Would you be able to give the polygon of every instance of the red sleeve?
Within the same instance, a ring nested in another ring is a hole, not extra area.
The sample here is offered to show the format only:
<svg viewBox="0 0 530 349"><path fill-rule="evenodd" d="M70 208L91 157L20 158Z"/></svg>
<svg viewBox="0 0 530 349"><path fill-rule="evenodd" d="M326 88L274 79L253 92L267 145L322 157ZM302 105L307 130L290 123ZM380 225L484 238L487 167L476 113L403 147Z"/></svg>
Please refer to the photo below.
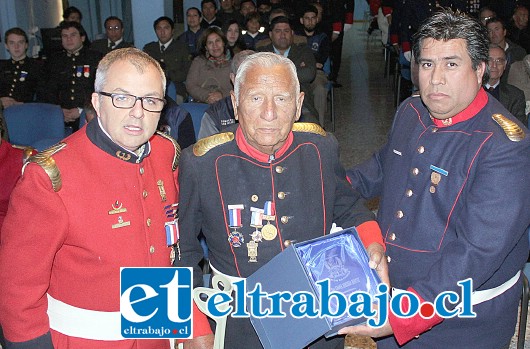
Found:
<svg viewBox="0 0 530 349"><path fill-rule="evenodd" d="M356 227L359 236L365 248L366 248L371 244L375 242L381 244L386 251L386 248L379 225L376 221L367 221Z"/></svg>
<svg viewBox="0 0 530 349"><path fill-rule="evenodd" d="M345 18L345 23L348 24L353 24L353 12L347 12Z"/></svg>
<svg viewBox="0 0 530 349"><path fill-rule="evenodd" d="M198 337L210 334L212 334L212 331L208 321L208 319L206 315L200 311L194 301L193 306L193 314L194 318L193 323L193 338Z"/></svg>
<svg viewBox="0 0 530 349"><path fill-rule="evenodd" d="M384 16L388 16L388 15L392 14L393 10L392 11L392 7L383 6L382 8L382 12Z"/></svg>
<svg viewBox="0 0 530 349"><path fill-rule="evenodd" d="M429 330L434 326L442 322L444 319L435 314L432 318L428 319L423 318L419 313L411 318L398 318L393 312L389 312L389 321L394 333L394 335L399 345L402 345L423 333ZM419 298L420 304L426 301L411 287L406 290L414 294ZM409 308L408 298L404 297L402 309L406 312Z"/></svg>
<svg viewBox="0 0 530 349"><path fill-rule="evenodd" d="M342 27L342 22L338 21L332 24L332 30L335 32L341 32L343 28Z"/></svg>
<svg viewBox="0 0 530 349"><path fill-rule="evenodd" d="M402 43L402 51L405 52L411 51L411 43L407 41L406 41Z"/></svg>

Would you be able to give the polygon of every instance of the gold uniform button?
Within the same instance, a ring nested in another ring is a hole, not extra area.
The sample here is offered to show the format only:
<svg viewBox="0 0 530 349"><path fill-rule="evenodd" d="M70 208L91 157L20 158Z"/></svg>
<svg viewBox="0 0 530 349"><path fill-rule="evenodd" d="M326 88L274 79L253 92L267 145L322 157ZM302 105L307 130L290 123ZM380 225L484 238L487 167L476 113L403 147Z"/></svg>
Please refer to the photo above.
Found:
<svg viewBox="0 0 530 349"><path fill-rule="evenodd" d="M147 226L150 227L151 225L151 220L149 217L146 222Z"/></svg>
<svg viewBox="0 0 530 349"><path fill-rule="evenodd" d="M390 263L392 259L390 256L387 256L387 262Z"/></svg>
<svg viewBox="0 0 530 349"><path fill-rule="evenodd" d="M407 189L405 194L407 197L411 197L413 195L413 191L411 189Z"/></svg>
<svg viewBox="0 0 530 349"><path fill-rule="evenodd" d="M429 189L430 193L434 194L436 191L436 187L434 186L430 186L430 188Z"/></svg>
<svg viewBox="0 0 530 349"><path fill-rule="evenodd" d="M396 212L396 218L400 219L403 218L404 214L403 211L399 210Z"/></svg>
<svg viewBox="0 0 530 349"><path fill-rule="evenodd" d="M71 89L71 92L74 93L76 91L73 89Z"/></svg>
<svg viewBox="0 0 530 349"><path fill-rule="evenodd" d="M392 233L389 238L390 238L391 241L395 241L396 240L396 236L395 233Z"/></svg>
<svg viewBox="0 0 530 349"><path fill-rule="evenodd" d="M292 243L292 241L290 240L285 240L284 242L284 246L287 247L291 245Z"/></svg>
<svg viewBox="0 0 530 349"><path fill-rule="evenodd" d="M16 82L16 79L13 79L13 82Z"/></svg>
<svg viewBox="0 0 530 349"><path fill-rule="evenodd" d="M77 67L75 65L71 67L74 69Z"/></svg>
<svg viewBox="0 0 530 349"><path fill-rule="evenodd" d="M283 224L287 224L289 220L289 217L287 216L283 216L281 217L281 221Z"/></svg>
<svg viewBox="0 0 530 349"><path fill-rule="evenodd" d="M286 195L284 192L278 192L278 193L277 195L280 200L281 200L285 199Z"/></svg>
<svg viewBox="0 0 530 349"><path fill-rule="evenodd" d="M73 96L71 96L70 99L73 100L76 98Z"/></svg>
<svg viewBox="0 0 530 349"><path fill-rule="evenodd" d="M155 251L155 247L154 246L150 246L149 251L152 255Z"/></svg>
<svg viewBox="0 0 530 349"><path fill-rule="evenodd" d="M257 194L256 196L255 194L251 196L251 201L253 202L257 202L259 198Z"/></svg>
<svg viewBox="0 0 530 349"><path fill-rule="evenodd" d="M142 194L143 198L145 198L149 195L148 194L147 190L144 190Z"/></svg>
<svg viewBox="0 0 530 349"><path fill-rule="evenodd" d="M282 166L276 166L275 171L279 174L283 173L284 169Z"/></svg>
<svg viewBox="0 0 530 349"><path fill-rule="evenodd" d="M432 133L434 133L438 131L438 128L433 128L432 131Z"/></svg>
<svg viewBox="0 0 530 349"><path fill-rule="evenodd" d="M417 150L419 154L420 154L424 153L425 149L424 146L419 146Z"/></svg>
<svg viewBox="0 0 530 349"><path fill-rule="evenodd" d="M72 80L72 84L75 85L75 80Z"/></svg>
<svg viewBox="0 0 530 349"><path fill-rule="evenodd" d="M142 166L139 170L140 174L143 175L144 173L144 169Z"/></svg>
<svg viewBox="0 0 530 349"><path fill-rule="evenodd" d="M412 174L415 176L417 176L419 173L419 169L417 168L413 168L412 170Z"/></svg>

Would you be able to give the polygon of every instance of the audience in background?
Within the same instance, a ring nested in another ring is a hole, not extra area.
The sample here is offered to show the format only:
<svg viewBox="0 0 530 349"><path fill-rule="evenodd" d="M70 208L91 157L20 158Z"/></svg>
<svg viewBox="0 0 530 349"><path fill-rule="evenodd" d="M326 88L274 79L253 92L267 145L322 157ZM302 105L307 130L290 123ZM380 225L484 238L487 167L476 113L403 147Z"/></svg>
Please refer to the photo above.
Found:
<svg viewBox="0 0 530 349"><path fill-rule="evenodd" d="M530 55L526 55L522 61L514 62L511 66L507 82L512 85L518 88L524 92L526 104L525 113L527 117L530 112ZM528 125L527 123L524 125Z"/></svg>
<svg viewBox="0 0 530 349"><path fill-rule="evenodd" d="M494 97L514 116L526 125L525 102L524 92L518 88L500 80L506 68L506 55L504 50L499 45L491 43L489 46L489 57L488 64L490 72L489 80L484 86L490 95Z"/></svg>
<svg viewBox="0 0 530 349"><path fill-rule="evenodd" d="M234 4L234 0L220 0L221 8L217 13L217 17L221 22L224 27L230 20L235 20L241 23L243 19L240 13L235 9Z"/></svg>
<svg viewBox="0 0 530 349"><path fill-rule="evenodd" d="M223 25L222 31L226 36L228 44L228 48L232 57L239 52L246 49L247 47L243 39L242 31L240 25L238 21L233 19Z"/></svg>
<svg viewBox="0 0 530 349"><path fill-rule="evenodd" d="M104 55L111 51L115 49L129 47L133 47L132 43L124 41L123 35L124 33L123 23L121 19L115 16L110 16L105 20L104 25L106 36L106 38L104 39L95 40L91 45L91 49L99 52Z"/></svg>
<svg viewBox="0 0 530 349"><path fill-rule="evenodd" d="M177 103L181 103L187 98L185 83L186 78L190 63L190 59L187 48L184 44L173 37L174 31L174 22L168 17L163 16L155 20L154 27L158 41L154 41L149 43L144 46L143 50L159 62L165 72L167 78L175 84L177 92Z"/></svg>
<svg viewBox="0 0 530 349"><path fill-rule="evenodd" d="M243 34L243 39L245 43L247 48L254 50L256 49L256 44L260 41L268 38L267 34L263 32L260 32L261 27L262 29L261 16L256 12L251 12L245 19L245 26L246 30L244 36Z"/></svg>
<svg viewBox="0 0 530 349"><path fill-rule="evenodd" d="M25 32L20 28L16 27L7 30L4 37L6 48L10 56L10 59L0 61L0 104L3 108L7 108L13 105L18 104L35 101L38 97L37 93L41 96L45 83L44 78L43 65L39 62L26 56L26 52L28 48L28 38Z"/></svg>
<svg viewBox="0 0 530 349"><path fill-rule="evenodd" d="M201 13L199 9L195 7L190 7L186 12L188 30L187 30L178 36L177 40L185 44L188 50L190 57L190 62L198 53L197 44L200 37L204 29L200 26L201 20Z"/></svg>
<svg viewBox="0 0 530 349"><path fill-rule="evenodd" d="M195 102L207 103L211 104L229 95L232 88L229 77L230 73L230 54L226 37L220 29L216 27L211 27L204 30L199 42L199 55L194 58L188 73L186 81L186 87L189 94Z"/></svg>
<svg viewBox="0 0 530 349"><path fill-rule="evenodd" d="M202 16L201 25L202 28L207 28L211 26L215 26L221 28L223 23L216 17L217 11L217 6L215 0L202 0L201 3Z"/></svg>
<svg viewBox="0 0 530 349"><path fill-rule="evenodd" d="M94 90L95 72L100 59L102 58L102 54L96 51L91 50L84 45L86 38L86 33L83 27L77 22L64 22L60 24L61 36L61 40L64 51L57 53L48 59L45 70L47 78L46 90L44 94L44 101L61 106L64 116L65 125L75 132L79 127L79 118L83 110L85 103L90 100L90 96Z"/></svg>
<svg viewBox="0 0 530 349"><path fill-rule="evenodd" d="M527 53L530 51L530 33L528 29L529 11L527 7L522 5L518 5L515 9L514 13L507 26L508 32L508 38L519 45L525 49Z"/></svg>

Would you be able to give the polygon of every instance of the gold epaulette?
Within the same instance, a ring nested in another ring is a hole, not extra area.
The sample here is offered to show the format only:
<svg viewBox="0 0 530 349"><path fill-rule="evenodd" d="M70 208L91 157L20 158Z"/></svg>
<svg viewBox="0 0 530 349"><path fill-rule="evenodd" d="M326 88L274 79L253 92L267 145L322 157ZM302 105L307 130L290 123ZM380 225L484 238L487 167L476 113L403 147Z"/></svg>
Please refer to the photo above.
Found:
<svg viewBox="0 0 530 349"><path fill-rule="evenodd" d="M168 135L162 132L158 131L156 133L160 136L167 139L171 141L174 147L175 151L175 153L172 166L172 170L175 171L177 169L180 156L181 152L181 150L180 146L175 139Z"/></svg>
<svg viewBox="0 0 530 349"><path fill-rule="evenodd" d="M305 132L317 134L323 136L327 136L326 132L321 126L314 123L297 122L293 124L292 132Z"/></svg>
<svg viewBox="0 0 530 349"><path fill-rule="evenodd" d="M12 147L18 149L23 150L23 163L26 163L30 157L30 155L31 157L36 150L35 149L35 148L28 146L12 145Z"/></svg>
<svg viewBox="0 0 530 349"><path fill-rule="evenodd" d="M210 150L214 148L219 145L232 141L234 138L234 133L230 132L226 132L224 133L216 134L202 139L197 142L193 147L193 152L195 156L202 156L206 154Z"/></svg>
<svg viewBox="0 0 530 349"><path fill-rule="evenodd" d="M492 118L504 131L509 139L514 142L519 142L525 138L525 133L523 129L514 122L501 114L492 114Z"/></svg>
<svg viewBox="0 0 530 349"><path fill-rule="evenodd" d="M22 173L24 173L25 167L30 163L35 163L42 167L49 177L51 181L53 189L56 193L60 190L62 186L62 182L60 172L52 156L59 151L66 147L66 143L61 142L45 150L34 155L29 157L22 169Z"/></svg>

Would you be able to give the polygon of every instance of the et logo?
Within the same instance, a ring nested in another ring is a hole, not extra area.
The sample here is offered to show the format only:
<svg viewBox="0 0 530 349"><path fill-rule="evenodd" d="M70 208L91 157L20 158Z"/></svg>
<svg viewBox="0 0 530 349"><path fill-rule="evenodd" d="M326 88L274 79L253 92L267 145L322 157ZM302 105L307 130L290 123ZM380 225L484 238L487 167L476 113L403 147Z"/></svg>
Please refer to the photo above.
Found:
<svg viewBox="0 0 530 349"><path fill-rule="evenodd" d="M120 275L120 297L121 333L124 338L139 339L150 339L173 338L183 339L192 338L192 301L192 268L167 268L121 268Z"/></svg>

